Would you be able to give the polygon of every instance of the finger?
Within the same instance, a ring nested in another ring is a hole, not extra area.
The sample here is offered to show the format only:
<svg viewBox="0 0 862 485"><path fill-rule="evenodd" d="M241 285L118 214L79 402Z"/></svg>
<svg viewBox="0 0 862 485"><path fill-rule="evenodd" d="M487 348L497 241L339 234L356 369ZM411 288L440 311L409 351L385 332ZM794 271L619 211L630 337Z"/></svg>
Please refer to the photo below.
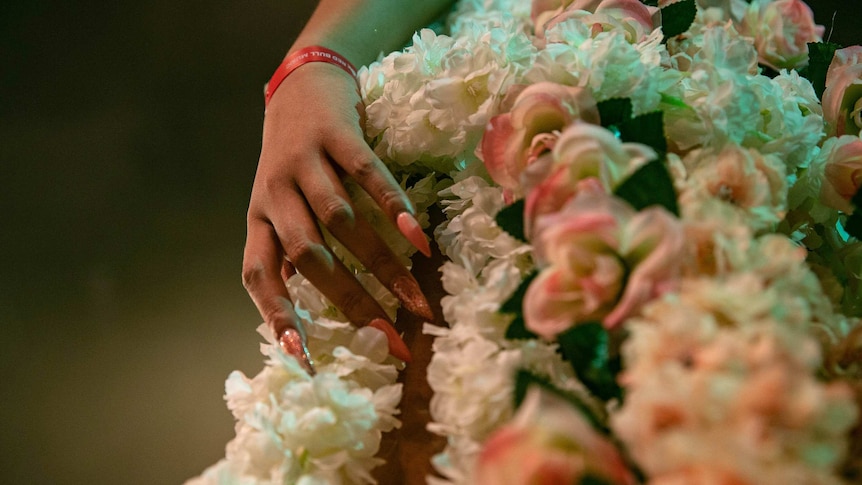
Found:
<svg viewBox="0 0 862 485"><path fill-rule="evenodd" d="M269 326L281 348L290 355L294 356L303 368L311 375L315 374L314 366L306 344L306 335L301 321L294 312L282 274L283 268L281 252L274 230L267 222L257 219L249 219L247 239L244 252L242 276L244 285L265 322Z"/></svg>
<svg viewBox="0 0 862 485"><path fill-rule="evenodd" d="M349 196L331 165L321 164L318 169L306 171L298 182L311 207L318 219L363 265L370 272L401 301L409 311L429 321L434 321L433 312L418 283L409 271L399 262L397 257L361 213L356 213L351 205Z"/></svg>
<svg viewBox="0 0 862 485"><path fill-rule="evenodd" d="M330 138L330 142L325 147L329 156L369 194L411 243L426 256L430 256L430 246L420 226L415 217L416 213L413 204L387 168L379 159L358 133L357 136L342 136Z"/></svg>
<svg viewBox="0 0 862 485"><path fill-rule="evenodd" d="M292 310L287 289L281 276L282 260L281 252L275 232L271 225L261 219L250 219L248 223L246 244L244 251L242 275L243 284L264 320L276 334L287 328L296 326L296 317Z"/></svg>
<svg viewBox="0 0 862 485"><path fill-rule="evenodd" d="M286 208L275 212L270 217L285 255L295 268L354 324L362 326L377 318L388 318L378 303L362 286L348 269L335 257L324 243L322 237L305 201L299 193L291 191L282 194L281 199L276 206Z"/></svg>
<svg viewBox="0 0 862 485"><path fill-rule="evenodd" d="M297 273L296 272L295 268L289 260L283 257L282 262L281 271L281 275L282 279L286 284L290 277Z"/></svg>
<svg viewBox="0 0 862 485"><path fill-rule="evenodd" d="M378 303L355 278L351 272L336 257L335 259L323 242L322 237L304 202L296 192L284 194L285 206L294 208L289 219L285 215L285 211L279 211L273 222L276 227L282 228L278 235L286 256L299 271L353 323L358 326L370 325L386 333L390 354L408 363L411 359L410 353L402 339L388 321L388 317Z"/></svg>

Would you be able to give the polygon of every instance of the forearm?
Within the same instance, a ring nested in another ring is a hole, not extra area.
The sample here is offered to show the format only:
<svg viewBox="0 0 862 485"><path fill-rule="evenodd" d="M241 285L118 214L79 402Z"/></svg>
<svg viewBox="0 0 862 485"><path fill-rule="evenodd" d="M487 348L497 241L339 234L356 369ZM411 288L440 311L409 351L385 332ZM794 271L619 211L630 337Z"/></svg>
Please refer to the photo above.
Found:
<svg viewBox="0 0 862 485"><path fill-rule="evenodd" d="M364 65L375 60L380 52L387 53L402 46L416 30L429 23L442 13L455 0L321 0L312 16L291 48L290 52L311 45L321 45L337 51L357 66Z"/></svg>

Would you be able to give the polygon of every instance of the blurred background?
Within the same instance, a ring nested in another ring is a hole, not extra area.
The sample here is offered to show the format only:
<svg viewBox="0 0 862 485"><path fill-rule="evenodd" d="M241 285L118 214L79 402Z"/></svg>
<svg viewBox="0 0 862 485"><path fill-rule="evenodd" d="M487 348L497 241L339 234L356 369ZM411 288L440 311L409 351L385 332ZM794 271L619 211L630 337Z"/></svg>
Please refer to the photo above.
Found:
<svg viewBox="0 0 862 485"><path fill-rule="evenodd" d="M260 319L239 282L246 207L260 146L263 87L317 2L313 0L217 2L151 0L147 2L12 0L0 5L0 375L0 482L14 484L179 484L224 456L224 445L233 435L233 421L222 399L224 378L235 368L254 375L262 366L255 329ZM818 22L829 27L837 7L833 40L846 45L862 42L862 33L851 23L862 7L862 0L813 1Z"/></svg>

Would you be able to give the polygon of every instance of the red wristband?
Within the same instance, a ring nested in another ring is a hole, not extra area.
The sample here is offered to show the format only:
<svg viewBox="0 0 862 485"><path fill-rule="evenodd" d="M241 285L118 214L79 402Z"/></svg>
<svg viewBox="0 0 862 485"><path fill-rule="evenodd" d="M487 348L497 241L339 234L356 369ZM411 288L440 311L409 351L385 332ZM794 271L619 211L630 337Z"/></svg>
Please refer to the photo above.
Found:
<svg viewBox="0 0 862 485"><path fill-rule="evenodd" d="M270 99L276 90L287 76L297 68L309 62L325 62L339 67L350 74L355 78L357 73L355 67L341 55L329 49L319 46L310 46L301 49L290 54L276 70L265 88L265 106L269 104Z"/></svg>

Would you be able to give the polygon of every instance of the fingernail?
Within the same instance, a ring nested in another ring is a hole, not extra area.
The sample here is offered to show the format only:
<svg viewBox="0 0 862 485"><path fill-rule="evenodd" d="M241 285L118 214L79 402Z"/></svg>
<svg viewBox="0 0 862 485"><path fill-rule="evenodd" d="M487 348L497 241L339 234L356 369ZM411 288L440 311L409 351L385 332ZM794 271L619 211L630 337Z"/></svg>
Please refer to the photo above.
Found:
<svg viewBox="0 0 862 485"><path fill-rule="evenodd" d="M298 330L294 328L286 328L278 337L279 344L284 351L290 355L294 356L303 368L313 377L316 373L312 360L309 352L303 338Z"/></svg>
<svg viewBox="0 0 862 485"><path fill-rule="evenodd" d="M412 358L408 348L394 327L386 321L378 318L371 321L368 326L381 330L386 336L388 341L389 351L391 355L405 362L410 362Z"/></svg>
<svg viewBox="0 0 862 485"><path fill-rule="evenodd" d="M397 217L397 225L400 232L421 252L427 257L431 257L431 251L429 243L420 225L413 215L408 212L402 212Z"/></svg>
<svg viewBox="0 0 862 485"><path fill-rule="evenodd" d="M415 315L423 318L428 321L434 321L434 315L428 302L421 290L417 281L410 276L402 276L396 278L392 284L392 292L404 305L406 309Z"/></svg>

